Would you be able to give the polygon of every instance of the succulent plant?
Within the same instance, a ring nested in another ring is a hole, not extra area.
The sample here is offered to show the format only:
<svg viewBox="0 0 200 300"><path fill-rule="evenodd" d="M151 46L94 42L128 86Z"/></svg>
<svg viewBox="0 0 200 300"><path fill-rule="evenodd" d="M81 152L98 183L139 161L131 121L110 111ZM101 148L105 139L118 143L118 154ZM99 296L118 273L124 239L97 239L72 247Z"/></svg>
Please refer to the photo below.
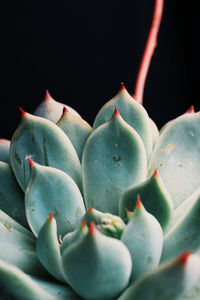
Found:
<svg viewBox="0 0 200 300"><path fill-rule="evenodd" d="M104 105L97 115L92 127L72 108L56 101L47 92L44 100L32 115L21 110L21 120L10 142L6 140L0 140L0 273L1 299L35 300L40 299L58 300L77 299L100 300L109 299L130 300L200 299L200 258L198 253L200 248L200 188L199 184L200 180L200 113L195 113L192 109L166 124L159 132L155 123L151 120L142 104L142 95L147 69L144 59L150 62L162 13L163 1L156 1L153 25L157 22L151 31L144 57L139 74L135 97L130 95L123 84L116 96Z"/></svg>

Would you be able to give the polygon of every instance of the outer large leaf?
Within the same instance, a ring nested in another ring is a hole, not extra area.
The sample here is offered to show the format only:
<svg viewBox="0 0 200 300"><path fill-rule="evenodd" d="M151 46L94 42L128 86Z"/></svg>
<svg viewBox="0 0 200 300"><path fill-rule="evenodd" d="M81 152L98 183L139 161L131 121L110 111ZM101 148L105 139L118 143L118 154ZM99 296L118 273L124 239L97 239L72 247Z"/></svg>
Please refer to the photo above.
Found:
<svg viewBox="0 0 200 300"><path fill-rule="evenodd" d="M30 276L24 273L19 269L7 263L0 261L0 285L5 291L10 300L9 294L10 295L14 296L14 299L23 300L77 300L81 298L73 292L69 287L56 283L45 281L38 278ZM2 288L0 294L1 296Z"/></svg>
<svg viewBox="0 0 200 300"><path fill-rule="evenodd" d="M53 213L57 222L58 230L58 234L62 235L74 230L78 227L85 212L85 208L81 194L77 186L71 177L62 171L57 169L40 165L34 162L31 162L31 175L25 195L25 203L27 219L30 226L34 234L37 236L41 228L45 222L50 212L54 212Z"/></svg>
<svg viewBox="0 0 200 300"><path fill-rule="evenodd" d="M36 109L34 113L36 116L40 116L41 117L46 118L55 123L59 120L61 116L63 111L63 107L67 107L67 108L71 113L75 115L80 116L74 109L53 99L49 93L50 92L46 91L45 99L44 100Z"/></svg>
<svg viewBox="0 0 200 300"><path fill-rule="evenodd" d="M125 291L119 299L120 300L169 300L184 299L180 296L186 291L190 289L196 281L200 272L200 260L198 255L189 255L186 253L177 259L164 265L162 265L154 271L147 274L144 277L137 281Z"/></svg>
<svg viewBox="0 0 200 300"><path fill-rule="evenodd" d="M12 138L10 150L10 154L11 164L17 179L21 187L25 192L30 174L28 163L26 156L30 156L33 160L43 165L55 167L62 170L71 176L81 189L81 168L79 160L75 150L70 141L63 131L56 125L50 121L43 118L37 117L27 113L22 113L22 119Z"/></svg>
<svg viewBox="0 0 200 300"><path fill-rule="evenodd" d="M24 205L24 195L22 191L17 183L11 168L9 164L2 162L0 162L0 209L2 209L5 213L9 215L24 226L28 226L26 219Z"/></svg>
<svg viewBox="0 0 200 300"><path fill-rule="evenodd" d="M88 139L84 150L82 162L83 174L83 183L84 195L87 207L93 207L100 211L107 212L118 215L119 211L119 200L123 191L133 184L143 181L146 177L146 153L141 139L135 130L125 122L116 110L112 117L109 121L102 125L93 132Z"/></svg>
<svg viewBox="0 0 200 300"><path fill-rule="evenodd" d="M162 256L162 261L166 261L171 258L175 257L185 250L196 251L200 249L200 229L199 231L200 225L200 192L198 196L193 202L191 206L185 212L179 220L171 229L167 234L164 239L163 251Z"/></svg>
<svg viewBox="0 0 200 300"><path fill-rule="evenodd" d="M186 114L169 123L163 131L154 149L149 165L149 173L151 174L155 168L158 168L159 173L163 180L173 200L175 208L182 203L182 201L195 191L199 187L200 181L200 130L199 132L200 124L200 112L195 114Z"/></svg>
<svg viewBox="0 0 200 300"><path fill-rule="evenodd" d="M130 126L134 128L141 138L144 144L146 151L148 159L151 153L153 144L152 139L152 127L150 126L150 122L149 117L146 111L143 106L133 99L124 87L123 85L122 87L117 95L103 106L97 115L93 126L94 130L96 128L110 119L113 113L113 112L116 105L122 117Z"/></svg>
<svg viewBox="0 0 200 300"><path fill-rule="evenodd" d="M81 118L70 113L70 111L65 108L63 111L63 114L61 118L57 123L57 124L65 133L68 137L72 143L77 153L80 160L81 162L83 150L86 142L92 130L91 126L84 120Z"/></svg>
<svg viewBox="0 0 200 300"><path fill-rule="evenodd" d="M144 182L135 185L130 187L123 193L119 205L119 209L120 215L124 220L126 217L126 209L132 211L135 206L138 194L141 196L142 202L149 213L155 216L160 223L163 229L165 228L172 216L173 212L173 206L171 198L167 190L166 189L164 184L156 170L153 175Z"/></svg>
<svg viewBox="0 0 200 300"><path fill-rule="evenodd" d="M22 270L27 273L36 275L40 273L46 273L39 262L36 256L35 249L35 240L32 234L27 230L20 225L4 214L1 214L0 223L0 259L5 261L18 267Z"/></svg>

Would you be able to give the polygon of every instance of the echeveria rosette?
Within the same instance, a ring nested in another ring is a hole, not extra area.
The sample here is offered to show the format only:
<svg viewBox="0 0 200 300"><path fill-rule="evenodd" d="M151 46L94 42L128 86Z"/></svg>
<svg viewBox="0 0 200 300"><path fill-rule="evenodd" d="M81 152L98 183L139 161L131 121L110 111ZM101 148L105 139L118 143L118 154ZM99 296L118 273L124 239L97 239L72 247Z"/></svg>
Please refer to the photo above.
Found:
<svg viewBox="0 0 200 300"><path fill-rule="evenodd" d="M200 113L195 114L193 108L178 118L167 123L159 132L157 126L148 115L142 104L145 81L157 40L157 35L162 15L164 0L156 0L152 24L137 78L134 97L130 96L123 84L117 95L104 105L97 115L93 128L72 108L54 100L47 91L44 100L35 111L35 116L22 111L21 121L11 140L0 140L0 283L1 299L40 300L66 300L91 299L148 300L192 300L200 298L200 262L199 253L200 245L199 222L200 202L200 138L199 134L200 120Z"/></svg>
<svg viewBox="0 0 200 300"><path fill-rule="evenodd" d="M200 247L199 225L199 189L191 176L187 179L194 188L193 194L179 205L174 197L174 193L168 187L165 180L170 169L173 177L173 164L169 162L169 170L167 165L160 171L161 166L155 163L159 154L164 152L169 157L175 149L169 147L163 151L159 150L165 139L169 145L176 135L176 126L185 132L185 128L193 132L198 124L199 114L183 115L166 126L162 131L154 146L153 154L149 151L150 162L147 169L147 149L152 149L152 144L145 149L144 143L145 135L140 136L140 130L149 124L150 141L153 135L151 121L141 105L132 98L123 87L117 96L111 101L113 112L105 122L92 130L86 122L78 116L73 116L64 108L64 114L57 124L43 118L22 112L22 120L11 141L10 159L0 163L0 176L1 180L0 203L3 212L0 212L0 270L1 284L4 292L12 295L18 299L72 299L109 299L118 298L126 300L134 298L139 300L143 294L146 300L156 295L157 299L164 299L167 289L169 297L188 299L189 295L198 295L198 280L194 289L184 294L192 286L199 275L199 254L190 254L184 251L198 251ZM138 125L135 129L126 122L130 116L130 111L125 109L126 105L135 111L134 116L139 114ZM197 164L198 142L193 139L191 147L190 166ZM188 159L181 144L177 143L176 159L180 156L183 164L187 167ZM65 124L71 121L72 134L71 138L58 127L62 119ZM4 157L8 157L9 141L2 146ZM78 145L75 138L76 132L78 137L85 131L84 139ZM160 279L159 292L151 286ZM124 119L115 105L120 103L119 108L124 116L128 113L129 117ZM99 116L108 108L106 104ZM138 200L135 204L139 194L143 204ZM83 152L82 167L80 161ZM173 272L173 280L169 278Z"/></svg>

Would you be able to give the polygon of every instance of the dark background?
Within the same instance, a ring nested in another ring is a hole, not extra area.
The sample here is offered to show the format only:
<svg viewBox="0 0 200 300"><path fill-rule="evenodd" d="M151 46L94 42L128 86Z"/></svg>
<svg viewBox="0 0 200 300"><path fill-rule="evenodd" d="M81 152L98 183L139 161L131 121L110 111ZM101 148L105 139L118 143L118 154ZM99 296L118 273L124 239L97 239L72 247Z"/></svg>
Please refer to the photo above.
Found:
<svg viewBox="0 0 200 300"><path fill-rule="evenodd" d="M137 73L152 19L154 1L144 0L121 1L117 0L97 1L60 0L54 1L11 1L1 2L0 13L0 71L1 79L0 83L1 101L0 136L4 138L10 138L20 119L19 106L28 112L32 113L39 103L43 100L45 89L48 89L54 98L73 107L92 125L96 114L102 105L116 94L122 80L130 93L133 94ZM159 127L169 120L185 112L193 103L198 111L200 106L195 94L196 84L193 80L195 49L192 37L193 27L193 1L175 0L165 0L164 14L158 38L158 45L152 61L146 84L144 95L144 106Z"/></svg>

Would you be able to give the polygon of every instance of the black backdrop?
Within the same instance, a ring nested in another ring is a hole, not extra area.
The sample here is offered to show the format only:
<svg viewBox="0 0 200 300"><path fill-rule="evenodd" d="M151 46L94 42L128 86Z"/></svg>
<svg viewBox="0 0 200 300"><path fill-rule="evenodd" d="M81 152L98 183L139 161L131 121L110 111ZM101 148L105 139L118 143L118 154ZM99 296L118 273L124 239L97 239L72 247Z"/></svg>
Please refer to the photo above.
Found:
<svg viewBox="0 0 200 300"><path fill-rule="evenodd" d="M54 98L73 107L92 125L95 115L103 104L117 93L122 80L130 93L134 92L136 77L152 18L154 0L141 0L123 1L117 0L85 1L81 0L33 1L9 1L1 2L0 13L0 71L1 79L0 83L1 101L0 134L1 138L10 138L20 119L19 106L31 113L43 99L46 88L48 89ZM158 38L158 45L152 61L146 84L144 95L144 105L149 114L160 127L168 120L177 116L187 110L192 103L196 109L199 109L198 99L194 96L195 87L192 78L194 65L192 61L194 55L193 50L192 29L192 1L176 0L165 0L164 14Z"/></svg>

